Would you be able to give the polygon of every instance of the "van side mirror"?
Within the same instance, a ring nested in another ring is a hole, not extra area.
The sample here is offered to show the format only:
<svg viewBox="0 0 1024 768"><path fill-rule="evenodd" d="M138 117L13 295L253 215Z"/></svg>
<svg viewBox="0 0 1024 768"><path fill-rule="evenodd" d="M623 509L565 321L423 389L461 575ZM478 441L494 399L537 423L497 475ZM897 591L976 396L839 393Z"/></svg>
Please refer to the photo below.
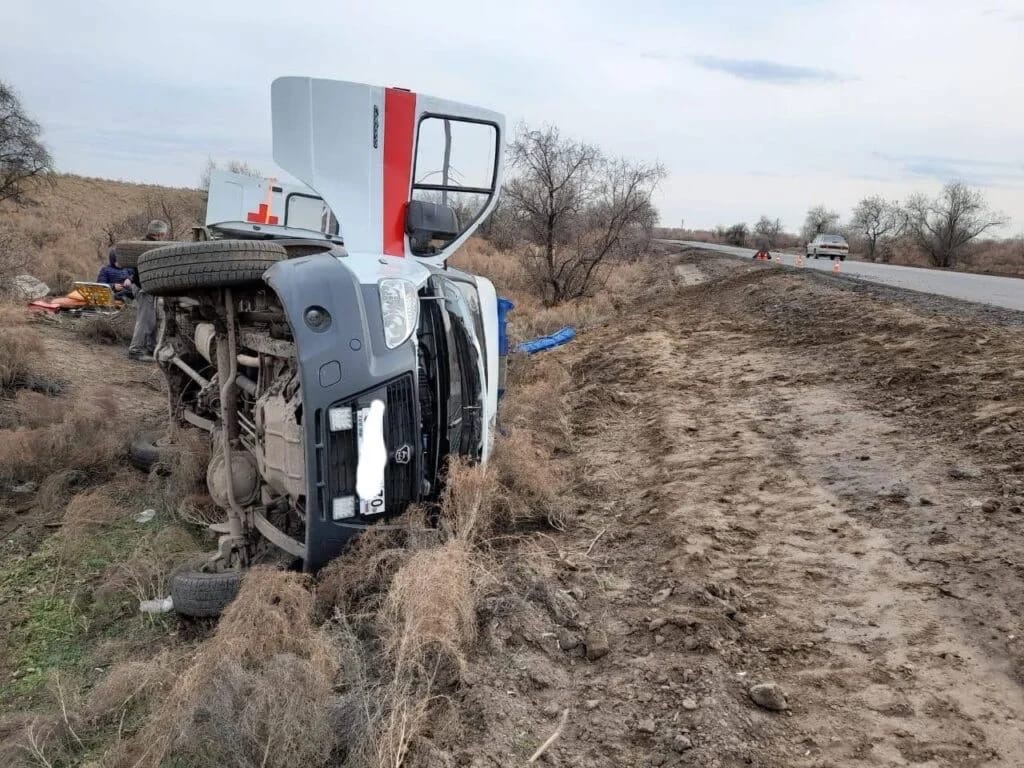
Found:
<svg viewBox="0 0 1024 768"><path fill-rule="evenodd" d="M454 209L448 205L417 200L411 200L407 205L405 227L410 239L411 250L417 254L433 254L439 252L438 244L434 241L439 241L440 248L458 237L460 233L458 218Z"/></svg>

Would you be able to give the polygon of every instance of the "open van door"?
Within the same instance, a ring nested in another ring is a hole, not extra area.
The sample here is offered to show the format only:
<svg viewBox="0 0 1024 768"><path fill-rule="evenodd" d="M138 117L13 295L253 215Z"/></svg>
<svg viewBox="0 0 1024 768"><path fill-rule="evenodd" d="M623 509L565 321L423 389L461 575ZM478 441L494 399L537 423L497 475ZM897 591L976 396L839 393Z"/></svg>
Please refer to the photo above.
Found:
<svg viewBox="0 0 1024 768"><path fill-rule="evenodd" d="M441 267L489 214L497 203L503 168L504 117L496 112L418 94L406 90L339 81L286 76L272 82L273 151L275 163L317 192L338 218L349 254L404 256Z"/></svg>

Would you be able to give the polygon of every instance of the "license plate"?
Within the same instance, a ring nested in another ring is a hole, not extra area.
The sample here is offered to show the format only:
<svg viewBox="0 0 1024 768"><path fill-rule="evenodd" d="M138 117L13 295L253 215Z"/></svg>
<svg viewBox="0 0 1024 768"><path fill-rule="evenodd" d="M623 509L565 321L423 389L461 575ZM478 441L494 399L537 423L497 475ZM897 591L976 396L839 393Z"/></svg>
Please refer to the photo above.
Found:
<svg viewBox="0 0 1024 768"><path fill-rule="evenodd" d="M359 511L361 515L377 515L386 512L384 491L382 488L379 494L371 498L365 499L359 498ZM369 408L360 408L357 413L356 425L357 431L357 442L360 452L362 451L364 428L365 421L369 414Z"/></svg>

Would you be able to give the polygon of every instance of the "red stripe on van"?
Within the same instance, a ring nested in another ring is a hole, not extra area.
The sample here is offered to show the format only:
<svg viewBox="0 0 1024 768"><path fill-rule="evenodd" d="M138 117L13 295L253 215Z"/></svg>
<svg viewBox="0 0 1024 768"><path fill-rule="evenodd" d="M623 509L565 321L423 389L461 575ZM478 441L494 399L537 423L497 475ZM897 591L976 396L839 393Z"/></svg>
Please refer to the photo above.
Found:
<svg viewBox="0 0 1024 768"><path fill-rule="evenodd" d="M388 88L385 92L384 119L383 176L383 250L386 255L405 256L404 235L405 210L410 190L414 132L416 95L412 92Z"/></svg>

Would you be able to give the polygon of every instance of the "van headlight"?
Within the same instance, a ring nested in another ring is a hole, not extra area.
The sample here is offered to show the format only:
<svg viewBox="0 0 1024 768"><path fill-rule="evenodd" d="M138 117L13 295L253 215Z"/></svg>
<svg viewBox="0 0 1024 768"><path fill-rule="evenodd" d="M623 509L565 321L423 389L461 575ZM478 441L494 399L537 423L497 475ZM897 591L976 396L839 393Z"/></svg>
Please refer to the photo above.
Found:
<svg viewBox="0 0 1024 768"><path fill-rule="evenodd" d="M413 333L418 322L419 302L416 287L406 279L381 279L379 286L385 341L386 346L393 349L404 343Z"/></svg>

